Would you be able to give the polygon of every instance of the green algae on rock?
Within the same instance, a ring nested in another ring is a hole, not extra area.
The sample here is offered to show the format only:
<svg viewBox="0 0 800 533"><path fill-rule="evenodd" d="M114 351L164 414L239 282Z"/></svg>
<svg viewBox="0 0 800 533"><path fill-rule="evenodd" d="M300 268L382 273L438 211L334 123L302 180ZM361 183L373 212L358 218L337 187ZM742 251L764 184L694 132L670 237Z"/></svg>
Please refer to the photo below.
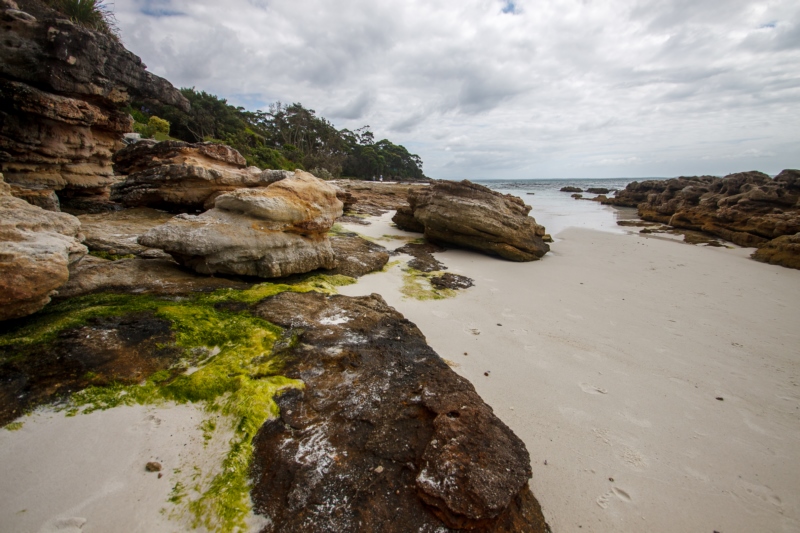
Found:
<svg viewBox="0 0 800 533"><path fill-rule="evenodd" d="M455 297L457 294L454 289L444 288L436 288L430 281L431 278L442 273L440 271L428 272L423 272L410 267L403 268L403 284L401 291L403 295L422 301L429 300L438 300Z"/></svg>
<svg viewBox="0 0 800 533"><path fill-rule="evenodd" d="M250 305L281 292L318 292L335 295L337 287L356 281L346 276L310 275L291 283L262 283L245 290L226 289L184 297L162 298L146 295L96 294L72 299L53 305L24 321L16 321L10 331L0 335L0 347L7 348L0 360L0 374L19 375L24 373L26 360L37 351L71 338L76 330L83 333L100 328L105 336L127 317L150 320L155 325L146 331L159 331L159 346L172 356L159 359L141 380L136 373L121 375L105 357L101 366L83 365L64 377L70 386L54 389L55 395L35 395L35 402L1 414L11 420L37 404L61 400L60 408L72 415L123 405L200 402L209 413L217 413L232 421L234 434L220 469L204 486L195 485L193 494L182 484L173 491L170 501L181 508L169 516L189 514L192 526L226 532L244 528L251 509L249 471L253 451L252 440L264 422L279 415L279 408L272 397L285 389L303 389L303 381L280 376L284 363L280 353L296 345L296 336L246 311ZM216 427L207 420L201 427L206 443ZM0 390L0 397L11 398L14 391ZM115 335L124 340L133 334ZM63 392L72 393L66 400Z"/></svg>

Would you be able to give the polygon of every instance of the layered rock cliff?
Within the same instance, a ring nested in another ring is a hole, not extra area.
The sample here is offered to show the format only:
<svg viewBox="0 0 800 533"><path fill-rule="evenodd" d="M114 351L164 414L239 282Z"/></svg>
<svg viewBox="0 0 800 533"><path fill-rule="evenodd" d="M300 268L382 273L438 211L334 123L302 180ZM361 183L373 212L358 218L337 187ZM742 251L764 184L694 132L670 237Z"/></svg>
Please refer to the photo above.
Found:
<svg viewBox="0 0 800 533"><path fill-rule="evenodd" d="M14 1L4 0L0 7L0 25L2 32L0 43L0 167L15 196L50 210L58 210L60 203L82 198L105 199L114 180L111 155L122 147L122 134L132 131L132 121L126 109L133 98L143 101L157 101L188 110L189 103L169 82L148 72L139 57L130 52L115 38L76 25L57 12L33 0Z"/></svg>

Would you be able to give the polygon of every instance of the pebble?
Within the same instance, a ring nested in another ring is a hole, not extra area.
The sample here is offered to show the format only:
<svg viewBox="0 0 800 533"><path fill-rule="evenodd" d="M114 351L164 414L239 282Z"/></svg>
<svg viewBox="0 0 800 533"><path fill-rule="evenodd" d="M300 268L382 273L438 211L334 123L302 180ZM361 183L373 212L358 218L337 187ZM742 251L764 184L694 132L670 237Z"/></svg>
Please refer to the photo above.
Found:
<svg viewBox="0 0 800 533"><path fill-rule="evenodd" d="M161 463L155 462L148 462L145 467L146 471L151 472L157 472L161 471L162 467Z"/></svg>
<svg viewBox="0 0 800 533"><path fill-rule="evenodd" d="M374 469L375 472L379 474L383 472L384 471L384 467L381 465L380 465Z"/></svg>

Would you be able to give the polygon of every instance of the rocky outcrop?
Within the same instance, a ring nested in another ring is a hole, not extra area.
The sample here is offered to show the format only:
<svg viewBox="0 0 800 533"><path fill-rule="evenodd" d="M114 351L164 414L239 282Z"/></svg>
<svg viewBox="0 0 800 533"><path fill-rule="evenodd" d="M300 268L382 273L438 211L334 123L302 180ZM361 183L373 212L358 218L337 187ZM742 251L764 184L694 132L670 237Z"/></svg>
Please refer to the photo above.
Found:
<svg viewBox="0 0 800 533"><path fill-rule="evenodd" d="M82 257L88 251L80 242L80 222L74 217L65 213L55 213L30 204L11 195L11 189L3 180L0 173L0 320L22 317L34 313L46 305L54 291L68 281L69 265Z"/></svg>
<svg viewBox="0 0 800 533"><path fill-rule="evenodd" d="M0 42L0 167L8 182L18 189L17 195L49 209L57 208L53 193L57 191L62 203L87 197L106 202L109 186L115 181L111 163L112 154L121 147L123 134L132 130L132 121L125 109L133 97L143 101L154 100L188 110L188 102L169 82L146 71L140 59L128 51L115 38L81 27L38 2L19 1L22 10L8 8L10 2L5 2L0 9L3 37ZM35 15L25 12L29 8Z"/></svg>
<svg viewBox="0 0 800 533"><path fill-rule="evenodd" d="M279 398L280 418L266 422L255 438L252 497L256 512L268 516L272 522L261 531L373 531L392 532L456 530L534 532L548 531L541 511L527 484L531 474L529 456L522 442L479 397L470 383L452 371L428 345L420 331L376 295L356 298L305 293L283 293L257 304L254 313L289 330L286 335L297 338L284 353L284 375L304 381L305 389L289 391Z"/></svg>
<svg viewBox="0 0 800 533"><path fill-rule="evenodd" d="M751 256L754 259L766 263L778 265L790 268L800 269L800 232L793 235L785 235L772 240L760 246Z"/></svg>
<svg viewBox="0 0 800 533"><path fill-rule="evenodd" d="M100 252L113 256L121 256L132 255L139 256L143 254L153 256L154 249L139 245L136 239L151 229L169 221L174 216L166 212L148 208L131 208L112 212L80 215L76 217L81 221L81 231L85 238L84 243L90 251Z"/></svg>
<svg viewBox="0 0 800 533"><path fill-rule="evenodd" d="M69 280L52 296L56 301L101 292L167 295L177 295L209 291L225 288L230 289L247 289L251 284L219 277L204 276L182 268L170 259L145 259L137 258L112 261L88 255L69 267Z"/></svg>
<svg viewBox="0 0 800 533"><path fill-rule="evenodd" d="M542 239L546 230L528 215L531 208L516 196L500 194L485 187L465 180L461 182L440 181L430 186L413 190L409 194L409 208L399 210L393 220L398 226L409 231L418 231L422 229L428 241L451 244L472 249L514 261L531 261L541 258L550 248Z"/></svg>
<svg viewBox="0 0 800 533"><path fill-rule="evenodd" d="M176 261L203 274L219 273L273 278L324 268L330 269L336 266L335 256L326 234L341 213L342 204L337 198L334 188L306 172L298 171L290 177L274 183L267 188L241 189L216 197L214 208L198 216L182 214L151 230L138 239L140 245L162 249L173 256Z"/></svg>
<svg viewBox="0 0 800 533"><path fill-rule="evenodd" d="M389 253L386 248L362 238L353 232L330 237L331 245L338 265L327 273L333 275L343 275L355 278L380 270L386 265L389 259Z"/></svg>
<svg viewBox="0 0 800 533"><path fill-rule="evenodd" d="M583 189L573 186L565 186L560 189L560 192L578 193L582 193Z"/></svg>
<svg viewBox="0 0 800 533"><path fill-rule="evenodd" d="M189 211L210 209L218 195L241 188L266 187L293 174L287 171L271 170L262 171L256 167L247 168L245 158L231 147L212 143L189 143L181 141L168 141L158 142L145 140L125 147L114 155L114 168L117 173L128 176L112 188L112 199L130 207L139 207L143 206L174 211Z"/></svg>
<svg viewBox="0 0 800 533"><path fill-rule="evenodd" d="M705 176L694 178L684 177L661 181L634 182L607 202L619 205L629 205L637 200L639 216L644 219L663 223L678 228L705 232L742 246L757 246L784 235L793 235L800 230L800 170L785 170L773 179L765 174L755 171L732 174L722 178Z"/></svg>
<svg viewBox="0 0 800 533"><path fill-rule="evenodd" d="M586 189L586 192L592 194L605 195L609 194L610 190L606 188L600 187L594 187ZM581 192L579 191L574 191L577 192Z"/></svg>
<svg viewBox="0 0 800 533"><path fill-rule="evenodd" d="M420 184L364 181L360 180L337 180L333 183L343 191L340 195L345 205L345 212L365 215L378 216L390 211L399 209L408 206L408 196L410 191L427 188L428 184Z"/></svg>

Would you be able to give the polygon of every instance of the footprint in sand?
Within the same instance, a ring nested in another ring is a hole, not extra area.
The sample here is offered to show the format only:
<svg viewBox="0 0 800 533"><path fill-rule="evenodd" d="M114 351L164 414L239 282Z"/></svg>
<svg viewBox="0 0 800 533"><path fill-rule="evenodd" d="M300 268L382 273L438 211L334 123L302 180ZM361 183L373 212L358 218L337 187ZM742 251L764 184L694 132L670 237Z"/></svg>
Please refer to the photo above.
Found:
<svg viewBox="0 0 800 533"><path fill-rule="evenodd" d="M604 509L607 509L611 501L615 498L621 501L629 503L632 502L632 498L630 496L626 491L616 487L614 487L609 491L598 497L596 501L599 506Z"/></svg>
<svg viewBox="0 0 800 533"><path fill-rule="evenodd" d="M57 518L47 522L40 530L40 533L80 533L84 525L87 523L87 519L80 517L65 517Z"/></svg>
<svg viewBox="0 0 800 533"><path fill-rule="evenodd" d="M591 394L607 394L608 392L606 389L598 387L585 383L580 383L579 385L582 390L586 393Z"/></svg>
<svg viewBox="0 0 800 533"><path fill-rule="evenodd" d="M467 328L467 331L473 335L480 335L481 331L477 328Z"/></svg>

